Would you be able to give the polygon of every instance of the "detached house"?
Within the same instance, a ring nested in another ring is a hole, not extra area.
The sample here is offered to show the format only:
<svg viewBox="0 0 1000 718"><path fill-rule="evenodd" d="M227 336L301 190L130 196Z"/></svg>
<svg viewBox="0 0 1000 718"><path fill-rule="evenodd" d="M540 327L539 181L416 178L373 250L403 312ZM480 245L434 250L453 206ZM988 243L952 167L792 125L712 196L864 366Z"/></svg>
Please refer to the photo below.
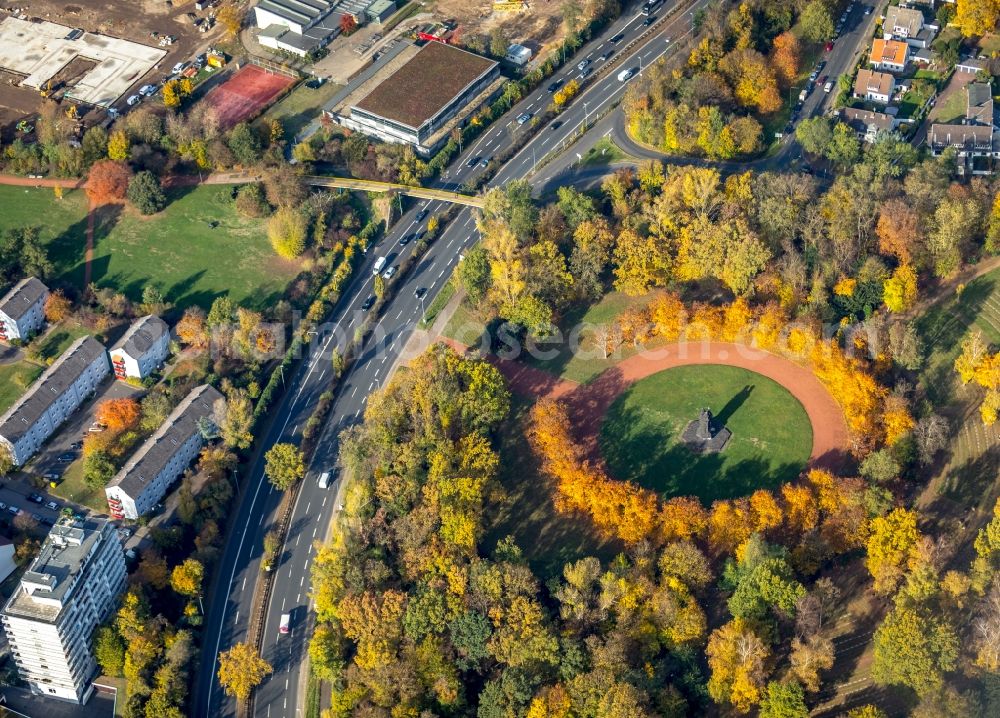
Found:
<svg viewBox="0 0 1000 718"><path fill-rule="evenodd" d="M923 13L915 9L891 6L886 9L882 30L884 39L896 39L904 41L909 38L916 37L923 27Z"/></svg>
<svg viewBox="0 0 1000 718"><path fill-rule="evenodd" d="M134 520L150 510L165 494L168 488L182 473L194 459L206 441L202 430L206 424L213 428L217 426L216 404L225 400L221 393L209 385L203 385L193 390L172 412L157 430L128 461L108 484L105 490L110 512L114 519L128 518Z"/></svg>
<svg viewBox="0 0 1000 718"><path fill-rule="evenodd" d="M0 301L0 341L26 340L44 324L44 307L49 295L48 289L38 278L30 277L19 281Z"/></svg>
<svg viewBox="0 0 1000 718"><path fill-rule="evenodd" d="M868 63L878 70L883 70L891 72L904 72L909 59L909 45L901 41L876 38L873 42Z"/></svg>
<svg viewBox="0 0 1000 718"><path fill-rule="evenodd" d="M937 25L925 24L923 12L915 9L892 6L887 8L882 28L883 38L887 40L899 40L916 49L929 47L937 33Z"/></svg>
<svg viewBox="0 0 1000 718"><path fill-rule="evenodd" d="M852 95L859 98L885 104L889 102L895 90L895 78L890 74L872 71L867 69L862 69L858 71Z"/></svg>
<svg viewBox="0 0 1000 718"><path fill-rule="evenodd" d="M170 338L168 325L156 315L148 315L137 320L110 352L112 363L116 378L121 379L133 378L141 380L163 364L167 356Z"/></svg>
<svg viewBox="0 0 1000 718"><path fill-rule="evenodd" d="M844 108L841 113L842 120L855 131L862 140L868 143L874 143L880 132L889 132L894 129L895 121L893 117L887 114L854 108Z"/></svg>

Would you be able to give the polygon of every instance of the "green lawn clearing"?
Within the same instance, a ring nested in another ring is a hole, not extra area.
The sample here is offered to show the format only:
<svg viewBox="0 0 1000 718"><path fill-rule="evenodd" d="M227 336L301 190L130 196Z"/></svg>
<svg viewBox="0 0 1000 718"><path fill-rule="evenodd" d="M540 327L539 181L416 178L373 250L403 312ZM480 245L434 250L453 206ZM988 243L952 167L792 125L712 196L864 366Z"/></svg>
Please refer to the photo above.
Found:
<svg viewBox="0 0 1000 718"><path fill-rule="evenodd" d="M102 513L107 511L107 502L105 493L103 488L94 489L86 485L83 480L83 459L78 459L69 465L56 487L48 489L49 493L68 501L83 505Z"/></svg>
<svg viewBox="0 0 1000 718"><path fill-rule="evenodd" d="M967 101L964 89L954 92L943 102L939 102L929 115L935 122L944 123L953 123L965 117Z"/></svg>
<svg viewBox="0 0 1000 718"><path fill-rule="evenodd" d="M50 330L45 336L40 338L37 348L33 346L29 348L31 358L40 362L49 363L57 358L76 340L83 336L91 334L87 329L75 322L64 320Z"/></svg>
<svg viewBox="0 0 1000 718"><path fill-rule="evenodd" d="M600 450L615 478L634 481L665 496L690 495L699 497L707 506L713 500L744 496L759 488L773 488L796 477L808 461L812 446L812 429L804 408L788 391L770 379L741 368L713 365L694 365L665 370L633 384L610 408L600 432ZM701 407L710 407L719 422L730 428L733 436L720 454L696 455L678 440L688 423L697 418Z"/></svg>
<svg viewBox="0 0 1000 718"><path fill-rule="evenodd" d="M271 249L266 236L265 221L240 217L230 201L232 187L204 185L196 188L184 188L170 193L168 207L157 215L145 217L119 207L106 208L101 212L96 232L92 280L99 285L112 287L136 301L141 299L143 289L148 283L158 287L168 301L181 308L196 304L207 308L215 298L227 294L234 301L256 309L273 306L280 298L287 284L299 272L299 264L279 259Z"/></svg>
<svg viewBox="0 0 1000 718"><path fill-rule="evenodd" d="M5 412L18 399L43 371L42 366L26 361L21 361L11 364L0 365L0 413Z"/></svg>
<svg viewBox="0 0 1000 718"><path fill-rule="evenodd" d="M635 353L638 349L623 347L607 358L599 347L598 333L600 327L613 325L615 321L629 306L648 302L650 297L632 297L613 291L591 306L571 309L560 323L563 335L550 342L537 342L537 350L525 353L523 360L530 364L566 379L585 384L594 379L607 368Z"/></svg>
<svg viewBox="0 0 1000 718"><path fill-rule="evenodd" d="M281 100L262 114L255 124L264 124L276 119L281 122L285 132L285 139L291 141L313 120L320 116L323 106L344 86L327 81L318 87L310 87L308 82L301 84Z"/></svg>
<svg viewBox="0 0 1000 718"><path fill-rule="evenodd" d="M87 198L82 190L65 190L62 199L56 199L53 188L29 188L14 186L0 185L0 233L15 228L34 226L39 228L40 238L46 245L57 277L73 272L76 268L81 268L85 253L87 204Z"/></svg>

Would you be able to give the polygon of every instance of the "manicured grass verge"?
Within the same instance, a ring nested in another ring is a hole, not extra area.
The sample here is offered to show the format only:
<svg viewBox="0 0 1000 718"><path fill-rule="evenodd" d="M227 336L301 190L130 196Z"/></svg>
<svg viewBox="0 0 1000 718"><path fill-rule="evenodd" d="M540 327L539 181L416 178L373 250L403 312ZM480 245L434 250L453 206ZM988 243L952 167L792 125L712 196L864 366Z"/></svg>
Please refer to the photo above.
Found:
<svg viewBox="0 0 1000 718"><path fill-rule="evenodd" d="M0 365L0 413L5 412L26 390L30 385L43 371L42 367L28 361L20 361L12 364Z"/></svg>
<svg viewBox="0 0 1000 718"><path fill-rule="evenodd" d="M788 391L770 379L742 368L713 365L694 365L665 370L633 384L610 408L600 432L600 450L615 478L634 481L665 496L694 495L707 504L714 500L746 495L758 488L773 488L796 477L811 455L812 429L804 408ZM720 454L696 455L678 441L681 433L702 407L709 407L721 423L732 431L732 438Z"/></svg>
<svg viewBox="0 0 1000 718"><path fill-rule="evenodd" d="M88 506L96 511L103 513L107 511L107 501L103 488L93 489L87 486L83 480L83 459L78 459L68 466L61 480L55 488L48 488L49 493L69 501Z"/></svg>
<svg viewBox="0 0 1000 718"><path fill-rule="evenodd" d="M442 288L440 292L436 295L428 307L421 321L421 327L426 328L432 325L439 314L445 308L456 292L456 287L454 281L449 280Z"/></svg>
<svg viewBox="0 0 1000 718"><path fill-rule="evenodd" d="M560 577L565 563L593 555L604 561L609 560L622 550L623 546L598 534L588 517L572 513L559 513L552 500L554 495L550 479L539 472L538 462L526 439L529 403L516 396L512 400L511 415L502 427L500 437L500 455L506 458L501 465L499 478L504 490L503 501L490 506L489 513L492 521L482 545L489 550L508 535L513 536L534 571L543 578Z"/></svg>
<svg viewBox="0 0 1000 718"><path fill-rule="evenodd" d="M140 301L144 287L150 284L158 287L168 301L182 308L195 304L207 308L215 298L227 294L235 302L258 309L273 306L280 298L286 286L299 270L298 263L281 260L273 253L266 236L265 221L240 217L230 201L232 187L203 185L195 188L184 188L168 193L169 204L163 212L147 218L116 206L102 209L96 233L93 267L93 282L124 292L133 301Z"/></svg>
<svg viewBox="0 0 1000 718"><path fill-rule="evenodd" d="M609 138L605 137L600 140L585 154L580 162L580 166L595 165L593 166L605 165L624 160L630 157Z"/></svg>
<svg viewBox="0 0 1000 718"><path fill-rule="evenodd" d="M49 361L57 359L75 340L92 333L80 325L68 320L65 320L52 329L42 340L37 351L37 357L31 356L41 361Z"/></svg>

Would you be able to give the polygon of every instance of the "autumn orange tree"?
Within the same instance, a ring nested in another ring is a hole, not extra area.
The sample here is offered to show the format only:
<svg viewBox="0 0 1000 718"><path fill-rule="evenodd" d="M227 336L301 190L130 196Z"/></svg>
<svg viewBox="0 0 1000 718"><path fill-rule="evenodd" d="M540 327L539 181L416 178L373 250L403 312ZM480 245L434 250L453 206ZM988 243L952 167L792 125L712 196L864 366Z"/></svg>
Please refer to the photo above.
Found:
<svg viewBox="0 0 1000 718"><path fill-rule="evenodd" d="M99 205L116 203L124 201L131 176L131 172L126 164L110 160L104 160L93 163L89 172L85 190L88 197L93 203Z"/></svg>
<svg viewBox="0 0 1000 718"><path fill-rule="evenodd" d="M62 290L54 290L49 296L45 304L44 311L46 319L50 322L58 322L66 318L70 313L73 305Z"/></svg>
<svg viewBox="0 0 1000 718"><path fill-rule="evenodd" d="M104 425L111 433L118 433L134 428L138 425L140 417L140 404L134 399L130 398L107 399L98 405L95 416L97 422Z"/></svg>

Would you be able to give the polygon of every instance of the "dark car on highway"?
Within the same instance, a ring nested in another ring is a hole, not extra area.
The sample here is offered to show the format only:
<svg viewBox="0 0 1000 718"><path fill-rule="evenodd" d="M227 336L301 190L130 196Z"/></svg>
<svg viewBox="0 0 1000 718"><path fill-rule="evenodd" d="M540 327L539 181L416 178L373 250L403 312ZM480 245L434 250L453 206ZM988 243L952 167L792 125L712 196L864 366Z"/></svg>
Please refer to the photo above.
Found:
<svg viewBox="0 0 1000 718"><path fill-rule="evenodd" d="M549 84L547 88L548 93L554 93L560 88L562 84L562 80L557 80Z"/></svg>
<svg viewBox="0 0 1000 718"><path fill-rule="evenodd" d="M362 310L367 311L371 309L374 305L377 298L373 295L369 295L365 300L362 305Z"/></svg>
<svg viewBox="0 0 1000 718"><path fill-rule="evenodd" d="M466 163L466 167L469 168L476 166L480 159L479 157L471 157Z"/></svg>
<svg viewBox="0 0 1000 718"><path fill-rule="evenodd" d="M416 220L418 221L422 221L428 214L428 210L425 208L419 211L416 216Z"/></svg>

